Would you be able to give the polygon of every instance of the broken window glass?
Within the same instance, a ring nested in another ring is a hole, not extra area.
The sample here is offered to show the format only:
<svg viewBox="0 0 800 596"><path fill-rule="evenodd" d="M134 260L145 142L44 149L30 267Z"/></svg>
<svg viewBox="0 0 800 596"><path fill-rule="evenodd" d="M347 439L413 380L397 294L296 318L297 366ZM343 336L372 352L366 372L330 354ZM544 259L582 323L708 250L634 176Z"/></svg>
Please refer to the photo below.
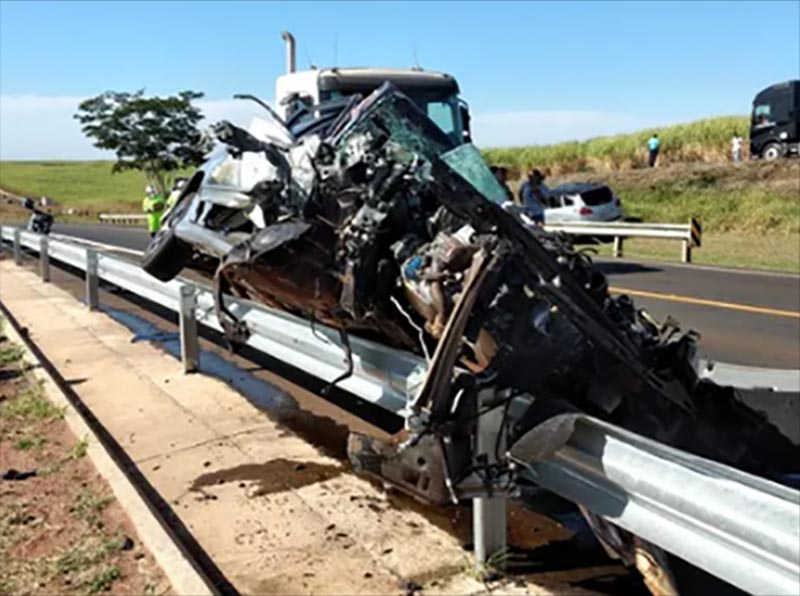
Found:
<svg viewBox="0 0 800 596"><path fill-rule="evenodd" d="M333 140L333 144L342 147L348 147L348 140L357 135L368 135L375 139L385 135L394 143L410 153L415 153L430 160L453 148L454 143L437 125L426 116L412 100L397 91L396 87L387 82L371 96L372 102Z"/></svg>
<svg viewBox="0 0 800 596"><path fill-rule="evenodd" d="M506 192L484 161L480 152L473 144L463 144L442 155L441 158L451 169L457 173L486 198L495 203L502 205L508 198Z"/></svg>

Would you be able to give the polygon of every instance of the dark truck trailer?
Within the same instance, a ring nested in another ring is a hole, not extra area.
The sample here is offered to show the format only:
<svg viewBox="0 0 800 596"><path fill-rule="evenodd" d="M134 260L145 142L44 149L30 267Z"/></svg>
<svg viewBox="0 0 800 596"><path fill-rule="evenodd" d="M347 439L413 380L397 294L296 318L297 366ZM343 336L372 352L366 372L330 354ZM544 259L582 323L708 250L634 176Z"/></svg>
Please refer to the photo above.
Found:
<svg viewBox="0 0 800 596"><path fill-rule="evenodd" d="M794 80L773 85L759 92L754 98L750 132L750 149L752 158L761 158L769 160L800 153L800 80Z"/></svg>

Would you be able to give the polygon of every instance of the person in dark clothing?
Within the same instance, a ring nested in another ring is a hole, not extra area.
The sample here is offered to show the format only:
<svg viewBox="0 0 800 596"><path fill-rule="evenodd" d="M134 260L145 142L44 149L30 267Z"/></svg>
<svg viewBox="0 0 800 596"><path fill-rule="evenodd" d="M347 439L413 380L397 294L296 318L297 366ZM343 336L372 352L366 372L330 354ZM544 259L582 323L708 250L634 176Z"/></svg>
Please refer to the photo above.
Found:
<svg viewBox="0 0 800 596"><path fill-rule="evenodd" d="M491 166L490 169L495 176L497 180L503 188L507 196L507 200L513 202L513 194L508 186L507 181L507 168L500 166Z"/></svg>

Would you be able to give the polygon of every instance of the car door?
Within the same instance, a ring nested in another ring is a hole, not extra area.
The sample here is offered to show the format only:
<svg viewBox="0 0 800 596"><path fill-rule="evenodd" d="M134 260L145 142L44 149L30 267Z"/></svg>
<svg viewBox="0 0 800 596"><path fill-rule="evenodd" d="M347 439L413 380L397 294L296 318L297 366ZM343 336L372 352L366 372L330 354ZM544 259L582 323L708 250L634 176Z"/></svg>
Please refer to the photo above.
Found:
<svg viewBox="0 0 800 596"><path fill-rule="evenodd" d="M573 222L579 219L576 210L574 198L567 195L558 195L551 197L551 207L545 208L545 222L559 223L562 222Z"/></svg>

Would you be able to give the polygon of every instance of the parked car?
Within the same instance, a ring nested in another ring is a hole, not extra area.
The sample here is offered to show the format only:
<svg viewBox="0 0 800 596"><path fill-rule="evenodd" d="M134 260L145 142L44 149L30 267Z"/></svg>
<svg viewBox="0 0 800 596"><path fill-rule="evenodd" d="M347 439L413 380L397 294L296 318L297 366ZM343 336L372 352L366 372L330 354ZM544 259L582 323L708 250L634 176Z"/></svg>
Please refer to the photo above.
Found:
<svg viewBox="0 0 800 596"><path fill-rule="evenodd" d="M572 183L551 188L549 192L549 203L545 209L545 223L563 223L596 221L603 222L619 220L625 216L619 199L607 185L593 183Z"/></svg>

